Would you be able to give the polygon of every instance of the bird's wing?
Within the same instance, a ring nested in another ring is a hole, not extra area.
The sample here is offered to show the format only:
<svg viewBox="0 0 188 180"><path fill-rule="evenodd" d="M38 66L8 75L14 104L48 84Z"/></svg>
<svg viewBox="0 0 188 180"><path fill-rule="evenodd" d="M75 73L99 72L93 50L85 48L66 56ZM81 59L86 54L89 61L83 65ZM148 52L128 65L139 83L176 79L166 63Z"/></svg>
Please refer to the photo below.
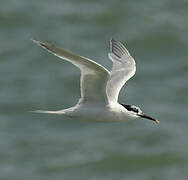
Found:
<svg viewBox="0 0 188 180"><path fill-rule="evenodd" d="M86 102L90 103L94 103L98 102L103 103L101 102L106 103L108 102L108 98L106 92L106 87L108 79L109 79L110 75L109 71L103 67L103 66L87 58L80 56L74 54L62 48L60 48L48 43L44 43L39 41L33 40L33 42L43 47L56 56L67 61L71 62L71 63L79 68L81 72L81 98L79 102L82 103L86 103Z"/></svg>
<svg viewBox="0 0 188 180"><path fill-rule="evenodd" d="M136 69L136 65L134 60L131 56L128 51L124 46L123 44L116 40L112 38L110 41L110 48L111 52L107 55L109 55L109 57L113 63L113 65L112 69L110 73L110 78L107 84L107 93L108 97L111 102L117 102L118 98L119 92L126 81L128 81L135 73Z"/></svg>

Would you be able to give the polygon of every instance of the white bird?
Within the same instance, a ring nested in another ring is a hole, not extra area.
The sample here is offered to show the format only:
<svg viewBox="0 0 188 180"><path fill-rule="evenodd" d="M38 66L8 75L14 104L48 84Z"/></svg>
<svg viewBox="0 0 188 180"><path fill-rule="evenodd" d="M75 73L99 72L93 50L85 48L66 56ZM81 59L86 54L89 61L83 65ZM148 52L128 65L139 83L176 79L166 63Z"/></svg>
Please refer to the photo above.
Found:
<svg viewBox="0 0 188 180"><path fill-rule="evenodd" d="M128 51L123 44L116 40L112 38L110 41L110 51L111 51L108 55L113 64L112 70L109 72L106 68L90 59L74 54L62 48L60 48L48 43L44 43L33 39L33 42L41 46L45 49L52 53L56 56L60 58L70 62L79 68L81 72L80 84L81 88L81 97L76 105L67 109L59 110L55 111L41 110L34 111L34 112L43 113L56 114L63 115L74 118L79 118L87 120L102 121L127 121L139 118L145 118L159 123L159 121L143 113L140 108L133 105L118 104L118 96L120 91L122 87L135 73L136 69L136 65L134 60Z"/></svg>

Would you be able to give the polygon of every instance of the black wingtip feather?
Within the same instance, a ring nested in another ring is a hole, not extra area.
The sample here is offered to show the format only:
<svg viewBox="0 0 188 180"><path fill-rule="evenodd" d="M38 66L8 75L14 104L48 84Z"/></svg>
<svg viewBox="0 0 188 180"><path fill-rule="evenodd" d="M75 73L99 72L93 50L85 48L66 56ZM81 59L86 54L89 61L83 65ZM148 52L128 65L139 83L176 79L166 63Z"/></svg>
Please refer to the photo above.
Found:
<svg viewBox="0 0 188 180"><path fill-rule="evenodd" d="M124 46L122 43L117 40L113 38L111 38L110 43L110 51L116 55L116 56L120 58L124 55L130 55L128 51Z"/></svg>

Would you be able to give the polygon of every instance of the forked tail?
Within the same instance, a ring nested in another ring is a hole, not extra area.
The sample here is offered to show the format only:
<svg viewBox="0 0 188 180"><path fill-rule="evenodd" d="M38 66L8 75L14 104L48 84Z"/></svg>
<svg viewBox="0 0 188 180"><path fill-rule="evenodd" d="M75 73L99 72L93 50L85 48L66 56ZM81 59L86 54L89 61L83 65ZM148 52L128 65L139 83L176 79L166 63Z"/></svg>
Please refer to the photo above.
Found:
<svg viewBox="0 0 188 180"><path fill-rule="evenodd" d="M41 110L37 110L33 111L30 111L34 113L38 113L51 114L66 114L62 111L55 111Z"/></svg>

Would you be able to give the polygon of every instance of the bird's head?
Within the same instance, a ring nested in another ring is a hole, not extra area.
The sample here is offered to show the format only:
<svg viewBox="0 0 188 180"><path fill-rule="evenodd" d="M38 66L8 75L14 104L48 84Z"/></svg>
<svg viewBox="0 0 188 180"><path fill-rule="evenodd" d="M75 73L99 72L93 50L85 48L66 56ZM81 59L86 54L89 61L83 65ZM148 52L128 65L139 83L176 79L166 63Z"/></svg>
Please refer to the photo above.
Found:
<svg viewBox="0 0 188 180"><path fill-rule="evenodd" d="M130 105L120 104L124 107L136 117L144 118L150 120L155 121L153 122L159 123L159 121L158 120L151 117L142 112L142 111L139 107L132 105Z"/></svg>

